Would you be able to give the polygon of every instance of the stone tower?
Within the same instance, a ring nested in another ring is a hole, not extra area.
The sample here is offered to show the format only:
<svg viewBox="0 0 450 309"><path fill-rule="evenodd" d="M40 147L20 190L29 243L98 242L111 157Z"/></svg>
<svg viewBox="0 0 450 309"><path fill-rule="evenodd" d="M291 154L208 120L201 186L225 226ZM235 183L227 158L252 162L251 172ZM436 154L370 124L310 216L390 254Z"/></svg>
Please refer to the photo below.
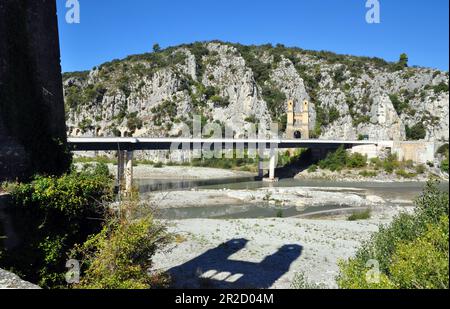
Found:
<svg viewBox="0 0 450 309"><path fill-rule="evenodd" d="M287 113L287 117L286 138L289 139L309 139L309 102L305 100L301 106L296 106L293 100L289 100L288 103Z"/></svg>
<svg viewBox="0 0 450 309"><path fill-rule="evenodd" d="M0 181L7 179L25 179L35 174L60 174L66 171L70 162L69 156L66 150L66 137L64 103L62 84L58 30L55 0L0 0Z"/></svg>

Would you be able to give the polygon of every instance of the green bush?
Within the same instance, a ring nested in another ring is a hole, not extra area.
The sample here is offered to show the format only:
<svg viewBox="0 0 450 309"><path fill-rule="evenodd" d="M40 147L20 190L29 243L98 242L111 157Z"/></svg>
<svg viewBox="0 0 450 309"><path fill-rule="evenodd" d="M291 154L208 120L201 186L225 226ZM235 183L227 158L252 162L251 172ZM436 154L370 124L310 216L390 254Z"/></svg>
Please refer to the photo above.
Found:
<svg viewBox="0 0 450 309"><path fill-rule="evenodd" d="M142 129L143 125L143 121L137 116L137 113L131 113L133 114L129 114L127 118L127 129L133 133L137 130L138 130Z"/></svg>
<svg viewBox="0 0 450 309"><path fill-rule="evenodd" d="M361 168L367 166L367 156L364 156L358 153L350 154L345 150L343 146L342 146L335 151L336 152L329 153L325 159L318 162L318 164L321 169L327 169L333 171L339 171L345 168Z"/></svg>
<svg viewBox="0 0 450 309"><path fill-rule="evenodd" d="M413 127L406 126L406 136L408 140L420 140L425 139L426 135L426 129L423 123L421 123L423 122L415 124Z"/></svg>
<svg viewBox="0 0 450 309"><path fill-rule="evenodd" d="M378 173L373 171L365 171L367 170L360 172L359 175L363 177L374 177L378 176Z"/></svg>
<svg viewBox="0 0 450 309"><path fill-rule="evenodd" d="M71 254L73 258L77 258L81 260L82 273L80 283L74 287L82 289L144 289L160 287L161 279L159 274L150 275L148 272L152 265L151 257L155 254L156 250L168 243L171 239L164 226L155 222L151 216L146 216L140 219L112 220L105 225L101 232L91 237L82 245L75 248Z"/></svg>
<svg viewBox="0 0 450 309"><path fill-rule="evenodd" d="M414 214L402 213L394 218L393 222L387 226L380 226L379 232L372 235L371 239L363 244L354 257L340 264L340 273L336 281L340 288L402 288L421 287L449 287L448 264L448 225L449 197L448 193L440 191L436 181L429 181L423 192L415 201L416 209ZM372 283L366 280L367 268L366 263L371 260L375 260L379 263L380 281Z"/></svg>
<svg viewBox="0 0 450 309"><path fill-rule="evenodd" d="M284 106L286 102L287 98L285 94L282 92L276 87L272 85L270 85L266 84L262 86L262 94L264 98L264 99L267 103L268 108L273 118L278 118L285 114L284 110Z"/></svg>
<svg viewBox="0 0 450 309"><path fill-rule="evenodd" d="M444 157L441 162L440 166L442 171L448 173L449 173L449 145L448 143L443 145L438 149L437 154L438 154Z"/></svg>
<svg viewBox="0 0 450 309"><path fill-rule="evenodd" d="M328 154L324 160L319 161L318 165L322 169L327 169L333 171L339 171L343 169L346 165L348 157L348 153L347 152L344 148L345 147L341 146L334 152Z"/></svg>
<svg viewBox="0 0 450 309"><path fill-rule="evenodd" d="M413 173L406 172L404 169L400 169L396 171L396 175L400 177L408 179L413 178L417 176L417 174Z"/></svg>
<svg viewBox="0 0 450 309"><path fill-rule="evenodd" d="M156 168L162 168L163 166L162 162L158 162L154 164L153 167Z"/></svg>
<svg viewBox="0 0 450 309"><path fill-rule="evenodd" d="M424 164L420 164L416 166L415 169L416 173L420 175L420 174L424 174L426 170L426 168Z"/></svg>
<svg viewBox="0 0 450 309"><path fill-rule="evenodd" d="M439 83L438 85L434 86L433 87L434 92L437 94L439 94L443 92L449 92L449 85L443 82Z"/></svg>
<svg viewBox="0 0 450 309"><path fill-rule="evenodd" d="M444 172L449 173L449 158L447 154L447 158L444 159L441 163L441 170Z"/></svg>
<svg viewBox="0 0 450 309"><path fill-rule="evenodd" d="M390 94L389 97L393 105L395 110L397 111L398 115L401 115L404 110L408 108L409 104L405 102L400 100L397 94Z"/></svg>
<svg viewBox="0 0 450 309"><path fill-rule="evenodd" d="M318 169L319 168L315 165L311 165L308 169L308 171L307 169L308 173L313 173L317 171Z"/></svg>
<svg viewBox="0 0 450 309"><path fill-rule="evenodd" d="M93 218L102 217L104 210L102 202L111 200L113 191L112 180L106 166L99 163L96 167L87 166L80 172L73 171L61 177L49 177L37 176L31 183L15 185L11 190L12 206L8 210L16 220L19 234L17 238L25 240L22 244L9 250L5 249L0 261L1 267L13 269L26 280L36 283L43 287L56 287L64 284L65 264L67 260L67 253L74 244L84 242L88 236L97 233L101 228L101 221Z"/></svg>
<svg viewBox="0 0 450 309"><path fill-rule="evenodd" d="M400 243L397 247L395 253L392 258L392 263L389 268L392 277L397 285L402 288L411 289L448 289L449 271L449 217L443 216L437 224L430 224L427 229L424 235L409 243Z"/></svg>
<svg viewBox="0 0 450 309"><path fill-rule="evenodd" d="M348 217L348 221L355 221L362 220L366 220L371 218L371 210L369 209L364 211L355 212Z"/></svg>
<svg viewBox="0 0 450 309"><path fill-rule="evenodd" d="M383 167L386 172L391 174L392 173L393 173L395 169L399 167L400 164L398 160L398 156L395 154L389 154L387 158L383 161Z"/></svg>
<svg viewBox="0 0 450 309"><path fill-rule="evenodd" d="M216 95L212 96L211 99L212 103L213 101L214 107L220 107L225 108L229 106L230 104L229 100L228 98L224 98L220 96Z"/></svg>
<svg viewBox="0 0 450 309"><path fill-rule="evenodd" d="M346 166L350 168L362 168L367 166L367 156L363 155L359 153L355 153L351 155L350 155L347 160Z"/></svg>
<svg viewBox="0 0 450 309"><path fill-rule="evenodd" d="M380 158L376 157L377 158L371 158L370 160L370 164L373 166L377 169L379 169L383 168L383 162Z"/></svg>
<svg viewBox="0 0 450 309"><path fill-rule="evenodd" d="M438 154L442 155L446 155L449 151L449 145L450 144L446 143L444 144L438 148L437 153Z"/></svg>

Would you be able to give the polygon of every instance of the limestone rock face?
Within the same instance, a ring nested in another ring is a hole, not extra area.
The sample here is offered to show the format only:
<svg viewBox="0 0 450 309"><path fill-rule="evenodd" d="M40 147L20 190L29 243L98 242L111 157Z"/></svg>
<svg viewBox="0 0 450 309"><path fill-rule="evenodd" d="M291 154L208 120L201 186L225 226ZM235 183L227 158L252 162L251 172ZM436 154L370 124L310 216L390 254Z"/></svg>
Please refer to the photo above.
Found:
<svg viewBox="0 0 450 309"><path fill-rule="evenodd" d="M258 123L261 130L269 129L271 122L282 122L289 99L295 100L301 110L301 103L307 99L310 103L310 130L315 138L330 139L356 139L362 135L367 135L372 139L395 140L407 140L406 129L422 123L426 131L424 140L446 142L449 137L448 111L449 107L448 72L424 68L409 68L399 69L395 64L379 59L337 55L330 53L309 51L281 46L248 46L218 42L205 42L169 48L159 52L133 56L103 64L89 72L65 73L64 78L68 134L74 136L145 136L149 137L180 136L192 129L192 115L201 115L203 123L210 122L222 127L226 126L232 129L236 136L243 136L252 124Z"/></svg>

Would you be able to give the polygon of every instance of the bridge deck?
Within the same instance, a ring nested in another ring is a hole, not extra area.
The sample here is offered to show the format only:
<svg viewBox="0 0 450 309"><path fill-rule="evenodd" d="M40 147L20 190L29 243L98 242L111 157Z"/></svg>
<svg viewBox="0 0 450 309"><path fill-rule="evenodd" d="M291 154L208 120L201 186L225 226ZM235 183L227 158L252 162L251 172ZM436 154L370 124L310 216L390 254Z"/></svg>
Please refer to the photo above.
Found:
<svg viewBox="0 0 450 309"><path fill-rule="evenodd" d="M199 149L212 144L220 145L224 149L233 149L237 147L249 148L250 147L259 148L259 147L284 149L297 148L338 148L342 146L349 148L360 145L373 145L379 143L375 141L354 141L332 140L322 140L268 139L224 139L178 138L69 138L68 141L69 146L72 151L103 151L126 150L159 150L182 149Z"/></svg>

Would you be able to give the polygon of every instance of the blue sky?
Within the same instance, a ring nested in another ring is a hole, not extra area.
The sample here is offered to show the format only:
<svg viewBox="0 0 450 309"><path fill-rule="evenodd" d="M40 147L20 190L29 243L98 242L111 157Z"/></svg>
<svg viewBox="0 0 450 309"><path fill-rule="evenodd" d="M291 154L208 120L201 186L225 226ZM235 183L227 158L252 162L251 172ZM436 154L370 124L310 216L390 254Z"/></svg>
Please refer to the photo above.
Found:
<svg viewBox="0 0 450 309"><path fill-rule="evenodd" d="M338 53L367 56L376 56L391 61L397 61L400 54L406 51L410 60L410 65L415 65L437 68L448 71L449 63L449 0L379 0L381 7L381 24L366 24L366 0L183 0L78 0L81 8L81 24L68 24L65 20L66 10L65 6L66 0L57 0L58 11L62 64L63 71L87 70L104 62L134 54L152 51L153 43L158 43L163 47L212 39L249 44L279 43L314 50L328 50Z"/></svg>

